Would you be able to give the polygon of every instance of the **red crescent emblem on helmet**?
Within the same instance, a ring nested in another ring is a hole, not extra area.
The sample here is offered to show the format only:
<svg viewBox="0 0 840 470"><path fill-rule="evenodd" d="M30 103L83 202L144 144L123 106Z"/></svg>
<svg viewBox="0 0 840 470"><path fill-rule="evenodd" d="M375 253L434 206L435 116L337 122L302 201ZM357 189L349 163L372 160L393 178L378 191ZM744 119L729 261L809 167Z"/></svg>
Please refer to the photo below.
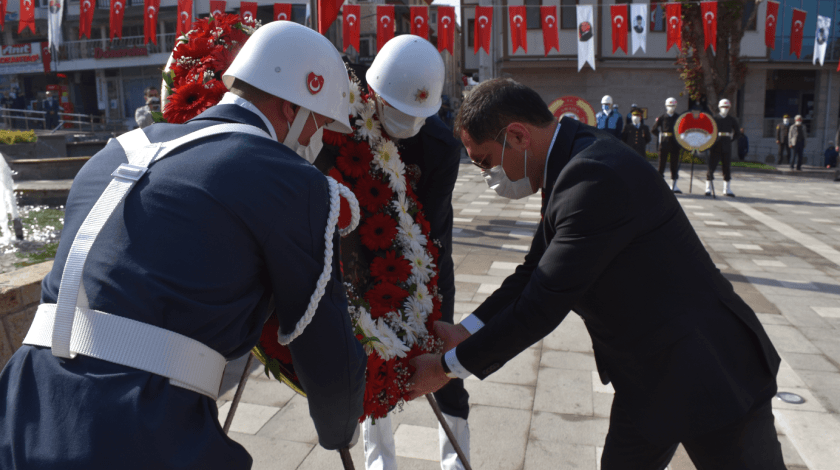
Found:
<svg viewBox="0 0 840 470"><path fill-rule="evenodd" d="M307 87L310 93L314 95L319 93L322 89L324 84L324 80L323 76L317 75L311 71L307 78Z"/></svg>

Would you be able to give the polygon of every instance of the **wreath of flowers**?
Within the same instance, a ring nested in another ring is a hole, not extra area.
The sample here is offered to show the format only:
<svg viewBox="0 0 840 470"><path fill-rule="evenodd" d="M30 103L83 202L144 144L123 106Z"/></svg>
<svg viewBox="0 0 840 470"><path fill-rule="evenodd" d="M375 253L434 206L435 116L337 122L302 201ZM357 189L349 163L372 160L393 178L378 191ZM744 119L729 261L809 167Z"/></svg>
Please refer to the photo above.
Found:
<svg viewBox="0 0 840 470"><path fill-rule="evenodd" d="M340 148L335 164L329 175L352 190L360 205L359 233L363 260L370 260L370 277L363 286L345 283L353 331L368 353L363 420L367 417L380 418L404 402L411 374L409 360L424 353L440 351L441 343L432 334L433 322L440 319L441 298L437 285L438 243L430 237L430 227L412 187L414 174L406 169L397 146L382 130L371 97L362 93L359 82L351 75L349 99L353 134L344 135L324 130L324 142ZM179 38L164 72L164 112L155 119L172 123L183 123L219 102L227 90L220 79L255 28L242 23L238 15L223 14L195 21L189 34ZM278 343L279 322L273 314L266 323L253 352L275 378L305 395L294 369L290 349ZM342 198L339 226L348 226L350 219L349 204Z"/></svg>

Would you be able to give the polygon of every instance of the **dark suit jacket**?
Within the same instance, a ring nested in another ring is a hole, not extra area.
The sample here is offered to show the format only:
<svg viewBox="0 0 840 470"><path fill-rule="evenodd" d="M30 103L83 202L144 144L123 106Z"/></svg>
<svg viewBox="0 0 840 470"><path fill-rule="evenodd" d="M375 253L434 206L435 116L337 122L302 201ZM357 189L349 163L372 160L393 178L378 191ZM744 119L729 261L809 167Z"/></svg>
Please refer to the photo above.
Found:
<svg viewBox="0 0 840 470"><path fill-rule="evenodd" d="M635 152L593 128L564 117L549 160L543 218L523 264L474 313L486 325L456 348L460 364L482 379L555 329L572 309L583 318L592 339L598 369L603 382L613 381L617 400L623 400L641 434L651 441L671 442L720 427L745 414L754 403L775 394L775 377L780 360L754 312L745 304L715 266L676 199L655 169Z"/></svg>
<svg viewBox="0 0 840 470"><path fill-rule="evenodd" d="M82 279L91 308L165 328L197 340L233 360L253 348L270 313L270 297L275 296L282 331L291 331L306 308L324 264L324 233L329 210L328 182L318 170L278 142L245 134L224 134L189 144L153 164L108 221L91 249ZM53 357L49 349L25 346L15 354L0 376L0 459L0 468L29 468L25 462L70 469L110 468L118 461L120 468L168 468L235 469L250 468L251 458L244 449L221 432L213 399L171 384L165 377L84 356L66 360ZM362 410L366 356L351 329L338 261L339 250L334 250L332 276L311 323L290 346L297 373L308 396L310 412L323 447L334 449L348 444ZM65 222L53 269L43 281L42 302L55 303L69 248L85 216L111 179L111 172L127 159L115 140L90 159L75 178L67 203ZM266 130L261 118L237 105L219 105L183 125L160 124L143 129L152 142L167 141L211 125L229 122L246 123ZM338 246L338 230L333 243Z"/></svg>

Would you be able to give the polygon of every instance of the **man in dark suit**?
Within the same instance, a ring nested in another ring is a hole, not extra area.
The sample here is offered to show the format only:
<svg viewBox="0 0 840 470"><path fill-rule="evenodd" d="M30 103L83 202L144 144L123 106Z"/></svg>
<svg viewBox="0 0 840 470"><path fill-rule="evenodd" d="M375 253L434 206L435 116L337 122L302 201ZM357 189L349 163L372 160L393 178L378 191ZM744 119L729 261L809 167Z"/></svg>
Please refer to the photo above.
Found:
<svg viewBox="0 0 840 470"><path fill-rule="evenodd" d="M649 128L642 121L642 112L640 108L634 107L630 113L631 121L624 128L621 135L621 140L636 151L641 156L646 158L646 146L651 140L651 134Z"/></svg>
<svg viewBox="0 0 840 470"><path fill-rule="evenodd" d="M777 125L775 130L776 136L776 143L779 147L779 153L777 163L779 165L789 162L790 158L789 135L789 130L791 126L789 117L786 113L783 117L783 122Z"/></svg>
<svg viewBox="0 0 840 470"><path fill-rule="evenodd" d="M645 160L597 130L565 117L558 125L537 93L511 80L496 80L480 84L466 99L456 120L456 130L474 163L487 173L496 174L504 152L504 173L511 182L498 184L500 195L523 180L530 183L532 193L543 188L543 217L524 263L477 310L458 325L436 324L436 330L445 342L445 356L430 354L415 358L414 397L444 384L449 377L486 377L555 329L572 309L583 318L592 339L598 370L603 383L613 382L615 393L601 469L663 469L681 441L698 468L755 468L781 470L785 468L773 423L770 401L774 395L780 359L752 309L740 299L712 261L669 188Z"/></svg>
<svg viewBox="0 0 840 470"><path fill-rule="evenodd" d="M0 468L77 469L249 469L253 460L246 450L222 432L215 398L221 377L205 389L189 387L189 372L214 355L220 355L220 364L250 353L270 315L277 316L283 336L297 331L319 279L325 279L323 294L308 324L289 345L295 369L304 389L321 446L335 450L350 444L363 408L366 356L351 327L336 248L329 258L325 238L331 207L328 179L284 143L290 138L304 147L320 144L315 129L330 123L349 133L348 105L336 100L349 93L346 70L337 51L321 34L290 22L273 22L253 33L223 78L231 90L218 105L182 125L160 124L115 138L82 168L75 180L66 205L65 225L53 268L42 283L42 301L33 325L39 324L45 306L63 303L79 265L74 262L80 228L105 189L137 177L137 185L104 223L89 252L73 302L87 320L105 317L128 333L144 328L139 351L122 349L124 342L102 344L97 322L88 331L72 331L102 354L60 357L59 345L31 345L32 330L0 375ZM156 145L132 146L129 137L163 144L219 124L240 124L234 132L213 129L208 136L181 146L140 173L122 164ZM162 363L131 367L121 364L154 356L158 348L175 352ZM191 363L185 374L164 375L147 369L169 370L168 365L182 357ZM318 94L307 91L307 74L325 77ZM120 353L120 363L103 357L115 350ZM282 64L284 77L273 74L277 63ZM151 343L163 332L168 341ZM123 180L111 183L114 170ZM304 121L298 132L290 123ZM336 229L332 241L337 246L340 238ZM302 57L319 57L319 61L302 61Z"/></svg>
<svg viewBox="0 0 840 470"><path fill-rule="evenodd" d="M60 108L60 104L55 91L46 91L47 98L43 102L43 111L45 111L45 130L54 130L58 125Z"/></svg>

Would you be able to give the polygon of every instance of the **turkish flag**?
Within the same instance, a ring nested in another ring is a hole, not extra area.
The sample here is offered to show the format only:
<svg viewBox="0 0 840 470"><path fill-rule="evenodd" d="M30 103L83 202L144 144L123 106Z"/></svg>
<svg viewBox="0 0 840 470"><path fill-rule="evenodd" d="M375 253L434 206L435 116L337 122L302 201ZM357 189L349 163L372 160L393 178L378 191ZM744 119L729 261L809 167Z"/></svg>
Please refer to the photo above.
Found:
<svg viewBox="0 0 840 470"><path fill-rule="evenodd" d="M672 46L676 46L679 50L681 47L681 30L682 26L681 11L681 3L672 3L665 4L665 15L667 30L667 42L666 53Z"/></svg>
<svg viewBox="0 0 840 470"><path fill-rule="evenodd" d="M247 25L252 26L256 24L257 18L257 2L249 2L241 1L240 4L240 17L242 22Z"/></svg>
<svg viewBox="0 0 840 470"><path fill-rule="evenodd" d="M150 40L153 44L157 45L156 33L156 29L160 0L144 0L144 44L148 44Z"/></svg>
<svg viewBox="0 0 840 470"><path fill-rule="evenodd" d="M557 26L557 11L556 6L540 6L542 28L543 34L545 53L546 57L552 48L556 48L559 54L559 38Z"/></svg>
<svg viewBox="0 0 840 470"><path fill-rule="evenodd" d="M79 38L80 40L84 34L89 40L91 36L91 28L95 5L94 4L95 0L82 0L80 6L80 13Z"/></svg>
<svg viewBox="0 0 840 470"><path fill-rule="evenodd" d="M226 8L226 0L210 0L210 16L213 17L220 15L225 14Z"/></svg>
<svg viewBox="0 0 840 470"><path fill-rule="evenodd" d="M411 28L411 34L416 35L428 40L428 6L410 6Z"/></svg>
<svg viewBox="0 0 840 470"><path fill-rule="evenodd" d="M353 46L357 53L359 52L360 44L360 5L347 4L343 6L343 50L346 51L349 46Z"/></svg>
<svg viewBox="0 0 840 470"><path fill-rule="evenodd" d="M0 0L0 31L4 30L5 16L7 4L7 0Z"/></svg>
<svg viewBox="0 0 840 470"><path fill-rule="evenodd" d="M765 28L765 46L775 50L776 29L779 6L779 2L768 0L766 9Z"/></svg>
<svg viewBox="0 0 840 470"><path fill-rule="evenodd" d="M620 47L625 53L628 53L627 44L628 30L627 26L628 10L628 6L624 4L622 5L613 5L610 7L611 11L612 25L612 52L615 53Z"/></svg>
<svg viewBox="0 0 840 470"><path fill-rule="evenodd" d="M24 29L29 28L34 35L36 32L34 17L34 0L21 0L20 9L20 16L18 33L20 34Z"/></svg>
<svg viewBox="0 0 840 470"><path fill-rule="evenodd" d="M275 3L274 8L273 21L290 21L291 17L292 5L289 3Z"/></svg>
<svg viewBox="0 0 840 470"><path fill-rule="evenodd" d="M474 53L477 55L480 49L484 49L488 55L490 52L490 47L492 31L493 7L489 6L485 7L481 6L477 6L475 11L474 44Z"/></svg>
<svg viewBox="0 0 840 470"><path fill-rule="evenodd" d="M438 27L437 31L438 35L438 51L449 50L450 54L454 54L454 39L455 17L455 11L454 6L438 6Z"/></svg>
<svg viewBox="0 0 840 470"><path fill-rule="evenodd" d="M704 49L708 48L710 45L716 54L717 24L717 1L700 2L703 21L705 42Z"/></svg>
<svg viewBox="0 0 840 470"><path fill-rule="evenodd" d="M110 19L110 40L113 41L114 37L122 38L122 27L125 9L124 0L111 0Z"/></svg>
<svg viewBox="0 0 840 470"><path fill-rule="evenodd" d="M176 31L176 36L186 35L190 31L190 27L192 23L192 0L178 0L178 21Z"/></svg>
<svg viewBox="0 0 840 470"><path fill-rule="evenodd" d="M51 70L51 53L48 41L44 41L40 43L41 48L42 62L44 73L49 73Z"/></svg>
<svg viewBox="0 0 840 470"><path fill-rule="evenodd" d="M318 29L319 33L324 34L335 21L337 18L344 0L318 0L317 10L318 20Z"/></svg>
<svg viewBox="0 0 840 470"><path fill-rule="evenodd" d="M790 47L790 54L795 54L798 60L800 58L801 52L803 33L804 25L807 15L806 11L794 8L793 10L791 30Z"/></svg>
<svg viewBox="0 0 840 470"><path fill-rule="evenodd" d="M527 54L527 6L509 6L509 20L511 33L512 49L514 53L521 47Z"/></svg>
<svg viewBox="0 0 840 470"><path fill-rule="evenodd" d="M395 29L394 20L395 9L394 5L377 5L376 9L377 13L377 53L391 39L393 38Z"/></svg>

